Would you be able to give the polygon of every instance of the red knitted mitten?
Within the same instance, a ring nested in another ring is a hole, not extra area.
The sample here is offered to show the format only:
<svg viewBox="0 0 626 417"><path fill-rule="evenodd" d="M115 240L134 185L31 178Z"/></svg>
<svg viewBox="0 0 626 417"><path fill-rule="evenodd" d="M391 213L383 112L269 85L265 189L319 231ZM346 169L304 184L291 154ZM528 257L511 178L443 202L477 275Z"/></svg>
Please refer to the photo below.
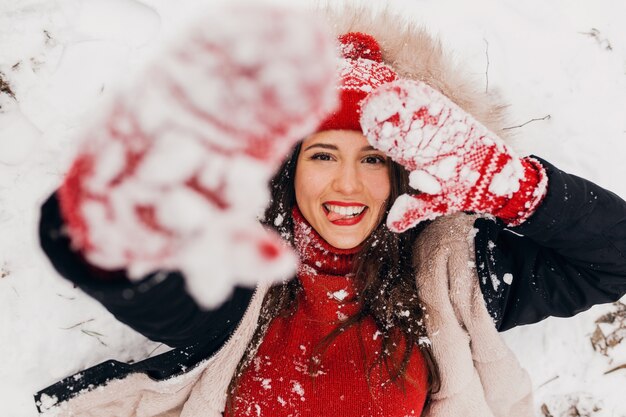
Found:
<svg viewBox="0 0 626 417"><path fill-rule="evenodd" d="M255 219L269 199L267 184L278 165L297 140L313 131L334 107L336 100L336 70L335 43L325 27L302 12L249 4L244 7L223 6L200 20L144 73L129 90L117 97L109 108L105 109L99 122L90 126L78 155L59 192L61 207L73 243L93 265L106 269L126 268L132 278L160 269L183 271L190 291L202 305L213 306L223 300L237 282L250 285L262 278L286 278L295 271L295 258L277 236L269 235Z"/></svg>
<svg viewBox="0 0 626 417"><path fill-rule="evenodd" d="M490 131L445 96L424 83L411 80L399 80L380 87L364 100L362 107L361 126L371 145L381 150L410 171L410 186L422 192L415 195L404 194L396 200L388 216L388 225L391 230L401 232L425 220L460 211L492 214L502 219L509 225L519 225L532 214L546 193L547 179L545 171L537 160L530 158L520 159L497 135Z"/></svg>

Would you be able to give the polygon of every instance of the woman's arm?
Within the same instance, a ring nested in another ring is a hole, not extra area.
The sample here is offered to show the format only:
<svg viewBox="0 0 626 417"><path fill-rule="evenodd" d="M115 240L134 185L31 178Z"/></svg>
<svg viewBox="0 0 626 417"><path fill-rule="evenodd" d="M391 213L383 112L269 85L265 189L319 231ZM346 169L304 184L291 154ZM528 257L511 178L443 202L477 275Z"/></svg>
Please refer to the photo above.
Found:
<svg viewBox="0 0 626 417"><path fill-rule="evenodd" d="M548 173L548 191L542 203L530 218L520 226L505 228L499 220L477 219L476 260L481 288L489 310L501 331L520 325L537 322L549 316L566 317L572 316L597 304L616 301L626 293L626 202L615 194L579 177L561 171L544 160L539 160Z"/></svg>
<svg viewBox="0 0 626 417"><path fill-rule="evenodd" d="M64 277L100 302L119 320L150 339L175 347L181 347L199 344L212 351L227 340L243 316L253 293L252 289L237 287L230 299L214 310L201 310L185 289L183 276L177 272L160 272L146 276L143 280L131 282L123 271L110 272L98 269L86 262L79 252L73 250L62 219L56 195L52 195L42 207L39 233L41 246L56 270Z"/></svg>
<svg viewBox="0 0 626 417"><path fill-rule="evenodd" d="M413 80L397 80L380 86L365 99L362 108L361 124L369 142L409 170L410 186L422 192L415 194L404 194L396 200L387 217L387 226L394 231L401 232L426 220L462 211L490 215L500 220L477 220L476 253L477 268L486 302L500 330L535 322L549 316L571 316L595 304L617 300L626 292L626 201L586 180L564 173L546 162L531 158L521 158L498 136L439 91L422 82ZM381 106L385 107L385 115L379 115Z"/></svg>

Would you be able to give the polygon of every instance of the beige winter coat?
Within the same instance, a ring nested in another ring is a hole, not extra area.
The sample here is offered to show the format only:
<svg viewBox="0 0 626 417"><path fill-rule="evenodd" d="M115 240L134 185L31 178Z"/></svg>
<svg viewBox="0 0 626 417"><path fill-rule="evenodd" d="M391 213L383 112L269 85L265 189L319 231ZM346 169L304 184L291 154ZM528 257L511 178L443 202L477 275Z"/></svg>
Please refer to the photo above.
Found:
<svg viewBox="0 0 626 417"><path fill-rule="evenodd" d="M486 309L479 286L473 259L473 216L459 214L438 219L423 231L416 242L415 250L416 278L427 313L426 323L435 358L439 366L442 385L441 390L432 397L432 402L424 415L428 417L533 417L530 379L510 350L502 341ZM51 407L45 416L126 417L220 417L225 405L227 388L233 373L255 329L263 297L267 289L259 287L246 313L234 335L218 353L185 374L166 381L155 381L143 374L135 374L79 396L67 402Z"/></svg>
<svg viewBox="0 0 626 417"><path fill-rule="evenodd" d="M416 243L415 258L417 269L416 281L427 310L427 326L435 358L440 368L442 386L424 415L430 417L529 417L533 416L530 380L501 339L485 307L473 261L474 253L472 230L474 218L463 214L439 219L423 231ZM219 352L188 372L166 381L155 381L143 374L135 374L82 394L63 404L54 404L54 399L43 399L44 416L189 417L220 417L225 405L226 391L232 375L255 329L262 301L267 288L258 288L244 317L234 335ZM484 95L484 87L460 76L464 72L458 70L443 53L439 44L415 26L399 24L399 17L384 12L373 19L367 11L356 9L344 9L336 13L328 12L328 19L336 33L359 31L373 35L381 45L384 60L402 76L422 80L438 89L495 132L502 133L502 109L491 95Z"/></svg>

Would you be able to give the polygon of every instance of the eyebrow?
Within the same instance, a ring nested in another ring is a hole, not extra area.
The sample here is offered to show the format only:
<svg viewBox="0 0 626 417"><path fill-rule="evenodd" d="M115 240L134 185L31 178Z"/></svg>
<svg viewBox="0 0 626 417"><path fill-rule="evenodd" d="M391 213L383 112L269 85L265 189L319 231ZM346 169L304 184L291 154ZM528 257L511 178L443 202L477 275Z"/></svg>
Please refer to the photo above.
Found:
<svg viewBox="0 0 626 417"><path fill-rule="evenodd" d="M335 145L323 143L317 143L307 147L304 151L306 151L313 148L319 148L333 150L338 150L338 147ZM360 151L363 152L371 151L375 151L376 149L370 145L361 148Z"/></svg>

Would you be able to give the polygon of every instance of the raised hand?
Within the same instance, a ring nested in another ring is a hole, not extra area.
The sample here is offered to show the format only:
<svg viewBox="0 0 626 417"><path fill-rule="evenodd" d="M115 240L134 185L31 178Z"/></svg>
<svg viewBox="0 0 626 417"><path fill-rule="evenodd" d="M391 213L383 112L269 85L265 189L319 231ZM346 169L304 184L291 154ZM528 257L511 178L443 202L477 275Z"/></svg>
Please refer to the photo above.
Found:
<svg viewBox="0 0 626 417"><path fill-rule="evenodd" d="M532 214L545 194L547 185L547 176L539 162L531 158L520 159L497 135L490 131L445 96L424 83L411 80L398 80L379 87L362 102L361 126L371 145L382 151L410 171L410 186L421 192L414 195L404 194L397 199L388 216L388 225L391 230L401 232L425 220L460 211L492 214L502 219L509 225L519 225Z"/></svg>
<svg viewBox="0 0 626 417"><path fill-rule="evenodd" d="M129 90L123 92L102 113L101 119L86 130L80 151L59 192L62 212L74 245L93 264L105 269L127 269L131 277L137 278L156 270L181 270L186 277L189 290L204 306L214 306L223 300L236 283L252 284L262 279L287 278L295 271L295 258L276 236L265 231L255 219L269 199L267 182L280 162L296 141L314 130L334 106L336 99L334 41L325 27L302 12L273 7L248 4L213 9L210 15L200 19L147 69Z"/></svg>

